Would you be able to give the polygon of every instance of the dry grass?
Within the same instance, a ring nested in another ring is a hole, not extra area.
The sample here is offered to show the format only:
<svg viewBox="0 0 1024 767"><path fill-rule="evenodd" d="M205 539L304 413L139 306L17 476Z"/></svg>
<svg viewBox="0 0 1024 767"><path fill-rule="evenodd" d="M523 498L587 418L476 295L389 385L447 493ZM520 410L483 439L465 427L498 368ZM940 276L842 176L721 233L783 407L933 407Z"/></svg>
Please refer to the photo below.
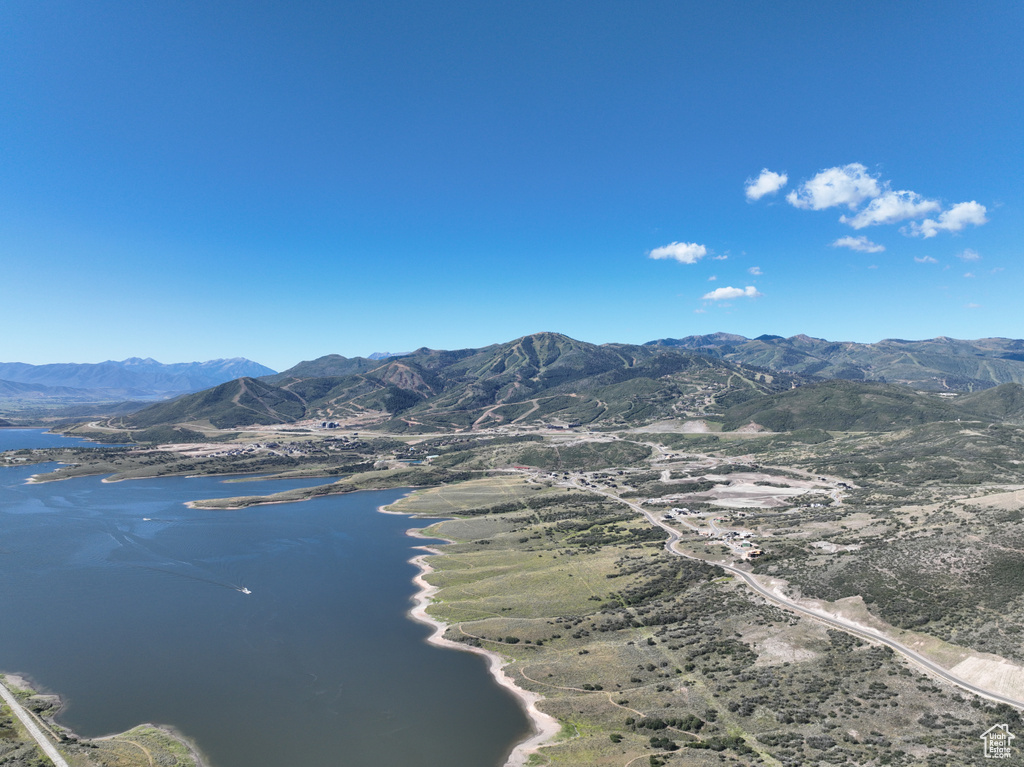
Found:
<svg viewBox="0 0 1024 767"><path fill-rule="evenodd" d="M484 478L450 485L419 490L410 495L395 502L387 508L391 511L412 514L430 514L434 515L455 514L468 509L491 506L503 503L514 502L537 495L547 489L542 485L528 480L517 475Z"/></svg>

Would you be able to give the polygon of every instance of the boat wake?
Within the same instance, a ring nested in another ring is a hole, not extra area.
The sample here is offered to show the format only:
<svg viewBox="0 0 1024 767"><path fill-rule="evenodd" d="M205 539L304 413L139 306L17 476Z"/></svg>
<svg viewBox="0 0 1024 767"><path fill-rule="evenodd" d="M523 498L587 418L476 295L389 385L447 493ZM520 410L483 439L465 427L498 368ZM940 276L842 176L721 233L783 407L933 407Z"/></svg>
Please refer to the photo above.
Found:
<svg viewBox="0 0 1024 767"><path fill-rule="evenodd" d="M246 595L253 593L248 587L229 581L218 579L196 565L182 560L170 559L156 555L143 543L135 536L120 531L109 533L121 546L122 550L134 552L136 556L141 555L144 561L127 561L123 563L133 567L158 572L194 581L230 589Z"/></svg>

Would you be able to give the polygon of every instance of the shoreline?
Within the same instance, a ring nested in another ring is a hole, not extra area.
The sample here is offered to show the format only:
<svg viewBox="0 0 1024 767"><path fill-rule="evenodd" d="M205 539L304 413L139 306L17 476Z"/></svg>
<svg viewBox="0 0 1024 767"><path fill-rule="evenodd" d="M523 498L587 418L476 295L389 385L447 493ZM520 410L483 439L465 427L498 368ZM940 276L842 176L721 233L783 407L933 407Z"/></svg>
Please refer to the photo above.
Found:
<svg viewBox="0 0 1024 767"><path fill-rule="evenodd" d="M183 502L188 508L215 511L240 511L257 506L274 505L303 502L338 495L344 495L356 492L375 492L396 489L393 485L392 487L375 487L342 489L337 492L327 493L296 498L272 500L263 500L241 505L223 506L202 506L203 501L216 500L231 500L230 498L224 499L202 499ZM409 513L388 511L383 505L377 508L378 513L393 514L409 517L415 517ZM419 489L432 486L426 485L401 485L397 487L406 487L414 489ZM312 489L331 486L339 481L336 481L303 489ZM257 498L268 498L273 496L247 496ZM198 476L216 476L214 475L194 475ZM318 477L309 477L316 480Z"/></svg>
<svg viewBox="0 0 1024 767"><path fill-rule="evenodd" d="M319 495L311 495L304 497L275 500L263 500L250 503L227 506L220 506L200 505L205 501L222 499L202 499L184 502L184 506L191 509L228 512L235 511L243 511L253 507L305 502L320 498L336 495L343 495L362 491L355 489L347 489L332 493L326 493ZM249 496L253 497L266 498L270 496ZM326 487L333 483L328 484L314 487ZM369 490L378 490L378 488L369 488ZM209 475L196 475L200 476L211 476Z"/></svg>
<svg viewBox="0 0 1024 767"><path fill-rule="evenodd" d="M544 699L542 695L521 688L505 671L508 662L496 652L455 642L443 637L449 625L430 616L427 609L438 589L427 582L425 577L435 570L427 561L429 557L443 553L436 549L428 546L418 546L424 552L408 560L421 570L413 579L413 583L419 588L413 598L414 604L408 614L413 619L434 629L426 641L436 646L477 654L486 658L489 672L497 684L510 692L517 701L532 724L532 731L527 738L515 744L504 763L504 767L525 767L531 755L550 742L561 730L561 724L553 717L539 710L537 704ZM429 538L421 533L423 528L410 528L406 534L415 538ZM389 510L384 506L380 506L377 511L388 514L411 515ZM429 537L435 540L445 540L433 536Z"/></svg>
<svg viewBox="0 0 1024 767"><path fill-rule="evenodd" d="M142 723L122 733L117 733L90 739L94 741L114 740L121 738L128 742L134 742L124 736L140 727L148 727L162 732L186 748L194 762L196 767L210 767L205 757L199 749L197 744L190 738L172 726L152 723Z"/></svg>
<svg viewBox="0 0 1024 767"><path fill-rule="evenodd" d="M64 698L59 693L49 692L34 681L29 674L22 672L0 672L0 686L13 695L17 692L27 692L34 696L42 696L54 699L57 703L53 709L55 713L43 716L34 712L27 714L29 718L42 725L48 734L52 734L51 727L57 727L67 736L80 743L121 740L127 742L134 742L126 735L139 728L150 728L160 731L185 748L193 760L196 767L211 767L195 741L172 726L145 722L135 725L128 730L96 737L83 737L68 726L57 721L58 714L64 707ZM56 750L61 741L53 742L42 733L38 733ZM22 718L12 707L12 715ZM42 743L36 739L42 749ZM30 735L36 736L29 729Z"/></svg>

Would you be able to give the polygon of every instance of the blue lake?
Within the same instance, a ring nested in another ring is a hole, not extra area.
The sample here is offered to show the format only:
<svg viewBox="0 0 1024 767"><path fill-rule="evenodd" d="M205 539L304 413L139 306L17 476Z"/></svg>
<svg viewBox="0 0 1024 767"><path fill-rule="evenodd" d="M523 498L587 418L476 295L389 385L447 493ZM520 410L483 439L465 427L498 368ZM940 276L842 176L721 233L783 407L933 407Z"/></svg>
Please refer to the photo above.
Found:
<svg viewBox="0 0 1024 767"><path fill-rule="evenodd" d="M25 449L37 449L55 447L103 447L104 445L73 437L66 437L39 429L5 428L0 428L0 452L8 450Z"/></svg>
<svg viewBox="0 0 1024 767"><path fill-rule="evenodd" d="M60 720L83 736L105 735L146 721L172 725L195 741L214 767L366 766L483 767L501 764L510 748L527 733L530 724L512 697L492 681L481 657L427 645L428 628L407 618L416 570L408 561L422 542L404 534L418 522L375 510L403 494L402 490L367 492L231 512L188 509L184 500L265 493L318 484L324 479L230 482L212 478L166 478L109 483L93 478L29 485L24 480L46 467L0 468L0 669L27 674L43 687L61 694L68 704ZM70 444L59 436L0 429L0 449L46 446L36 442Z"/></svg>

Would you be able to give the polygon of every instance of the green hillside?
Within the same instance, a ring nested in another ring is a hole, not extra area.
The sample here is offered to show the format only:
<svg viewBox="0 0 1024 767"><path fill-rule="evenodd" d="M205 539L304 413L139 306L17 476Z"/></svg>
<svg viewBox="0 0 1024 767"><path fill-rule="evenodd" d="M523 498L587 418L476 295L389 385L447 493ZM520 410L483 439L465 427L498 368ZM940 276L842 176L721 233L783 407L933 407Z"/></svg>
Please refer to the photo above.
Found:
<svg viewBox="0 0 1024 767"><path fill-rule="evenodd" d="M376 360L328 355L262 379L245 378L153 406L114 422L129 429L200 422L223 428L313 420L358 419L360 423L394 432L453 431L517 423L573 424L623 428L665 419L715 418L727 431L755 423L769 430L886 431L956 418L991 420L1024 420L1024 388L1012 381L994 387L978 378L983 367L992 380L1009 375L1024 362L992 355L1012 355L1015 342L997 339L975 342L936 339L926 342L886 341L876 345L832 343L804 336L746 338L723 334L642 345L612 344L594 345L553 333L537 333L502 344L453 351L421 349L404 356ZM949 371L938 388L977 387L973 393L930 393L868 379L899 369L926 379L940 368ZM808 386L812 379L779 369L799 369L812 376L834 375L834 379Z"/></svg>
<svg viewBox="0 0 1024 767"><path fill-rule="evenodd" d="M157 404L116 420L118 426L129 428L144 428L202 421L206 421L218 428L231 428L248 425L289 423L302 418L306 412L305 404L299 396L284 389L250 378L240 378L205 391Z"/></svg>
<svg viewBox="0 0 1024 767"><path fill-rule="evenodd" d="M836 380L809 385L778 394L759 397L726 409L723 428L731 431L753 422L772 431L790 431L800 429L820 429L828 431L891 431L931 422L954 420L964 413L952 403L939 395L916 392L904 387L888 384Z"/></svg>
<svg viewBox="0 0 1024 767"><path fill-rule="evenodd" d="M1019 422L1024 420L1024 387L1016 383L1008 383L984 391L961 396L955 401L957 408L963 412L994 420Z"/></svg>
<svg viewBox="0 0 1024 767"><path fill-rule="evenodd" d="M339 355L331 354L314 360L301 362L289 369L277 374L264 376L260 380L273 384L282 384L295 380L323 377L340 377L365 372L379 366L378 361L360 357L349 358Z"/></svg>
<svg viewBox="0 0 1024 767"><path fill-rule="evenodd" d="M205 420L221 428L290 422L304 418L331 420L355 417L373 420L391 431L452 430L512 423L553 422L626 426L663 418L720 411L719 400L738 400L789 388L797 378L772 374L678 349L612 344L597 346L552 333L540 333L484 348L449 351L421 349L408 355L378 361L333 355L300 364L280 374L259 380L244 379L148 408L118 423L132 429Z"/></svg>
<svg viewBox="0 0 1024 767"><path fill-rule="evenodd" d="M765 335L750 339L730 334L718 334L654 341L648 345L689 350L748 365L825 379L867 380L910 385L920 389L963 392L983 390L1004 383L1024 383L1024 340L992 338L967 341L942 337L919 341L888 339L875 343L834 342L802 335L787 338Z"/></svg>

